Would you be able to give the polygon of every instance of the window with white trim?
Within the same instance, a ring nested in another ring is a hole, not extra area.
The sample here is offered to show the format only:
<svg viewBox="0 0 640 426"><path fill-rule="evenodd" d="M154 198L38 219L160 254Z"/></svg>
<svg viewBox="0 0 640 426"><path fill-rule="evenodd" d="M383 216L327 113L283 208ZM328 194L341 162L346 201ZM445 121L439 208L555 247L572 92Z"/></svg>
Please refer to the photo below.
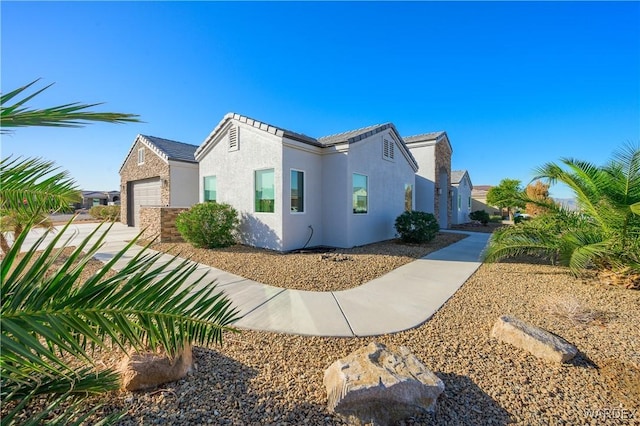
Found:
<svg viewBox="0 0 640 426"><path fill-rule="evenodd" d="M353 214L366 214L368 211L368 176L354 173L352 177L353 199Z"/></svg>
<svg viewBox="0 0 640 426"><path fill-rule="evenodd" d="M264 170L255 170L255 212L272 213L274 212L275 204L275 190L274 169L268 169Z"/></svg>
<svg viewBox="0 0 640 426"><path fill-rule="evenodd" d="M206 202L210 201L214 202L217 201L217 193L216 189L217 185L217 181L216 176L205 176L203 179L203 186L204 190L203 199Z"/></svg>
<svg viewBox="0 0 640 426"><path fill-rule="evenodd" d="M394 150L395 148L395 144L393 140L383 139L383 159L390 160L388 161L393 161L395 156Z"/></svg>
<svg viewBox="0 0 640 426"><path fill-rule="evenodd" d="M144 148L139 148L138 151L138 165L140 165L144 164L145 156L145 152Z"/></svg>
<svg viewBox="0 0 640 426"><path fill-rule="evenodd" d="M413 185L409 184L405 184L405 211L412 211L413 207L412 201L413 199Z"/></svg>
<svg viewBox="0 0 640 426"><path fill-rule="evenodd" d="M290 209L291 213L304 213L304 192L305 188L304 177L304 172L302 171L292 169L290 176Z"/></svg>
<svg viewBox="0 0 640 426"><path fill-rule="evenodd" d="M229 129L229 141L228 150L231 151L235 151L239 150L239 128L236 126L234 126Z"/></svg>

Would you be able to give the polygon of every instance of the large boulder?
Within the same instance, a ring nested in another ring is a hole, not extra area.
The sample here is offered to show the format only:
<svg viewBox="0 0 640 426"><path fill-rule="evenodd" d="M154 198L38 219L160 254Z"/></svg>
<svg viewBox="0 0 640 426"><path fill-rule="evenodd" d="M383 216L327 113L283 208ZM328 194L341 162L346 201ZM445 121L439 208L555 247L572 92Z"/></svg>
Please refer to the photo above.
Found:
<svg viewBox="0 0 640 426"><path fill-rule="evenodd" d="M397 352L390 351L384 344L373 342L367 346L356 351L346 357L335 362L325 370L324 382L328 395L328 410L344 418L351 424L362 424L385 425L390 424L424 411L432 411L437 398L444 390L444 383L428 369L405 347L400 347Z"/></svg>
<svg viewBox="0 0 640 426"><path fill-rule="evenodd" d="M135 353L125 356L121 362L119 369L121 377L122 388L131 391L149 389L165 383L176 381L186 376L191 370L193 363L191 346L185 345L184 349L178 353L172 358L165 354L145 353Z"/></svg>
<svg viewBox="0 0 640 426"><path fill-rule="evenodd" d="M578 352L576 347L572 345L562 338L538 327L529 324L514 317L503 315L496 322L491 332L491 336L501 341L512 345L529 352L535 356L548 361L560 363L565 362L573 358Z"/></svg>

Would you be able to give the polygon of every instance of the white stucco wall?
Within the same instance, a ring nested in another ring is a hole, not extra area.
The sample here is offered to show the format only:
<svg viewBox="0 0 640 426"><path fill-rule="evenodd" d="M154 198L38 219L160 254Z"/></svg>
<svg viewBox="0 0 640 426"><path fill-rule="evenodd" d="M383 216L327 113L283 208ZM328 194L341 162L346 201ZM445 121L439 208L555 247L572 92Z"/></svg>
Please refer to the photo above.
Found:
<svg viewBox="0 0 640 426"><path fill-rule="evenodd" d="M471 196L471 192L472 188L470 180L469 180L466 174L459 184L453 186L454 190L453 209L452 220L453 224L462 224L470 221L469 216L471 210L469 206L469 200Z"/></svg>
<svg viewBox="0 0 640 426"><path fill-rule="evenodd" d="M321 148L284 138L282 181L283 194L282 201L282 246L285 251L302 248L305 244L309 247L323 245L323 225L322 216L323 196L322 192L323 180ZM290 195L291 181L291 170L304 171L304 212L292 212ZM309 226L314 230L312 235Z"/></svg>
<svg viewBox="0 0 640 426"><path fill-rule="evenodd" d="M419 165L419 169L416 175L415 204L415 210L432 213L436 214L435 209L435 183L436 179L435 162L435 144L432 142L422 142L408 145L411 152Z"/></svg>
<svg viewBox="0 0 640 426"><path fill-rule="evenodd" d="M170 195L170 205L176 207L189 207L199 202L198 188L199 172L198 164L175 161L169 161L170 181L171 188Z"/></svg>
<svg viewBox="0 0 640 426"><path fill-rule="evenodd" d="M217 201L230 204L241 214L241 223L240 227L241 239L244 244L278 250L283 250L283 233L281 216L283 212L282 169L282 150L281 137L260 130L234 120L221 131L217 139L200 160L199 177L199 200L203 202L203 177L208 176L216 176ZM275 213L256 213L254 207L254 176L255 170L274 169L275 191ZM228 142L228 130L232 124L238 127L239 150L229 151Z"/></svg>
<svg viewBox="0 0 640 426"><path fill-rule="evenodd" d="M322 157L323 182L322 195L323 243L325 245L337 247L349 247L348 228L349 222L349 218L352 214L351 178L348 169L348 153L345 145L344 149L332 149Z"/></svg>
<svg viewBox="0 0 640 426"><path fill-rule="evenodd" d="M350 145L348 155L348 237L347 246L357 246L394 238L396 234L394 226L395 219L404 211L405 184L415 185L415 173L401 152L400 148L396 146L395 151L395 159L391 161L385 160L382 155L383 137L393 141L390 130L373 135ZM364 214L354 214L352 210L352 179L353 173L368 175L368 212Z"/></svg>

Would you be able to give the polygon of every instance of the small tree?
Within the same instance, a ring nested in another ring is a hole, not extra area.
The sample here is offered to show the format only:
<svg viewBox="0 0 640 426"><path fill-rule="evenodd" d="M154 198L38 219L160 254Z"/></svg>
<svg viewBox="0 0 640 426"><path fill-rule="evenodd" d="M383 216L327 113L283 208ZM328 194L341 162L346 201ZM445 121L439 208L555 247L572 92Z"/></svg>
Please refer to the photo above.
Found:
<svg viewBox="0 0 640 426"><path fill-rule="evenodd" d="M498 186L492 187L487 193L486 199L488 204L495 206L501 209L506 209L510 219L513 219L513 214L512 209L519 208L524 208L526 204L522 199L523 190L520 181L515 179L503 179Z"/></svg>
<svg viewBox="0 0 640 426"><path fill-rule="evenodd" d="M214 248L227 247L235 244L234 234L239 224L238 212L228 204L212 202L207 202L194 205L190 210L180 213L176 220L176 226L182 237L191 244L196 247L209 248Z"/></svg>
<svg viewBox="0 0 640 426"><path fill-rule="evenodd" d="M552 201L549 196L549 185L538 180L534 183L527 186L525 190L527 198L536 202L526 202L526 213L532 216L536 216L548 212L548 208L543 205L548 204Z"/></svg>
<svg viewBox="0 0 640 426"><path fill-rule="evenodd" d="M433 214L419 211L406 211L398 216L395 222L395 228L403 242L410 243L417 243L419 244L428 242L434 239L439 229L438 222Z"/></svg>

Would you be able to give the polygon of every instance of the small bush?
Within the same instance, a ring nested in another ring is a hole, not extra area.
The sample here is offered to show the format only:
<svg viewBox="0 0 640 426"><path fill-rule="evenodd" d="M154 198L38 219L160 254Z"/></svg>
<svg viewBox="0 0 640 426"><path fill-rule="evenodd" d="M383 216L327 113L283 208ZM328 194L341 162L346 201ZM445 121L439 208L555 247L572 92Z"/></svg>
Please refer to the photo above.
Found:
<svg viewBox="0 0 640 426"><path fill-rule="evenodd" d="M490 219L490 216L486 211L482 210L479 210L472 212L469 216L471 220L480 221L483 225L487 225Z"/></svg>
<svg viewBox="0 0 640 426"><path fill-rule="evenodd" d="M176 219L176 226L184 240L190 243L195 247L208 248L214 248L227 247L235 244L234 234L239 224L238 212L228 204L212 202L207 202L194 205L190 210L180 213Z"/></svg>
<svg viewBox="0 0 640 426"><path fill-rule="evenodd" d="M121 206L117 205L108 206L102 205L90 207L89 214L94 218L106 221L120 221L120 216Z"/></svg>
<svg viewBox="0 0 640 426"><path fill-rule="evenodd" d="M492 223L502 223L503 219L504 218L500 215L490 215L489 217L489 221Z"/></svg>
<svg viewBox="0 0 640 426"><path fill-rule="evenodd" d="M433 240L436 236L439 230L438 222L433 214L419 211L406 211L396 218L395 224L395 228L401 240L407 243L425 243Z"/></svg>

